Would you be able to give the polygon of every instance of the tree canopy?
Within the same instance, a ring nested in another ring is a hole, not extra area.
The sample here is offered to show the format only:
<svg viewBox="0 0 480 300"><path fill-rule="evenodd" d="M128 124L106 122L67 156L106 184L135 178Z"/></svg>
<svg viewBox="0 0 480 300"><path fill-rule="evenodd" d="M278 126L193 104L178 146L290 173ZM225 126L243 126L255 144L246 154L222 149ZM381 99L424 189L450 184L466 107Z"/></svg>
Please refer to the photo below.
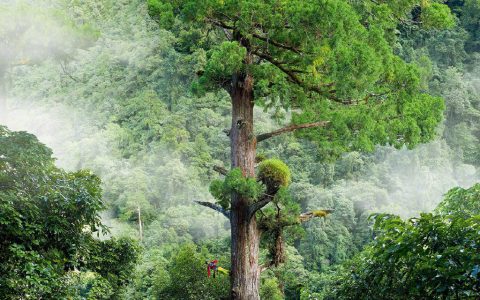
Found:
<svg viewBox="0 0 480 300"><path fill-rule="evenodd" d="M341 274L332 287L329 298L342 299L356 299L360 298L383 299L421 298L426 297L434 299L477 298L480 294L480 258L479 254L480 238L478 234L480 217L478 208L480 202L479 183L468 189L456 188L449 191L434 213L427 213L405 221L394 215L379 214L375 216L375 238L372 244L365 249L342 269Z"/></svg>
<svg viewBox="0 0 480 300"><path fill-rule="evenodd" d="M318 151L324 156L330 154L337 155L349 150L373 150L376 144L412 147L416 144L430 140L435 134L434 127L441 119L443 104L441 98L428 96L420 87L420 69L414 63L406 63L392 50L398 41L397 26L404 23L419 24L425 28L451 28L454 24L454 19L444 4L426 1L410 1L400 4L385 2L314 1L306 2L302 1L201 1L167 1L149 0L150 14L158 20L159 24L177 34L176 44L182 50L201 57L206 62L196 70L200 76L193 86L196 92L221 88L231 90L232 75L244 72L252 74L255 103L269 108L280 107L292 109L292 123L297 124L325 121L318 129L303 132L302 136L311 138L319 143ZM421 11L419 15L411 16L414 9Z"/></svg>
<svg viewBox="0 0 480 300"><path fill-rule="evenodd" d="M101 241L93 238L92 233L104 233L107 229L101 222L99 212L105 207L101 197L100 179L89 171L84 170L73 172L67 172L55 167L51 150L37 140L35 136L24 132L13 132L2 126L0 130L0 255L2 262L0 269L0 293L9 299L31 299L65 297L71 294L71 278L76 270L94 270L116 285L122 285L128 281L124 274L136 260L137 246L130 240L115 240ZM119 249L125 258L117 257ZM110 247L120 247L117 251ZM97 251L98 246L104 250ZM119 279L112 280L112 276Z"/></svg>

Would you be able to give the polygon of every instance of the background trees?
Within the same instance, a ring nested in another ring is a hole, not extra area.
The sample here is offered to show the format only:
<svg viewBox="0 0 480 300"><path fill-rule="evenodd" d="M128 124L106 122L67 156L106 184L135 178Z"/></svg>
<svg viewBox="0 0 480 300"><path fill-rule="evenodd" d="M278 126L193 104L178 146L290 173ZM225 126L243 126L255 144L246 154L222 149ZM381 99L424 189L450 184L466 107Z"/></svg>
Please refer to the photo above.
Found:
<svg viewBox="0 0 480 300"><path fill-rule="evenodd" d="M78 275L77 271L90 270L95 271L105 280L105 284L114 288L126 284L129 278L125 275L134 263L137 255L137 245L129 239L100 241L93 238L92 233L106 231L106 227L101 224L99 211L105 207L101 199L100 179L89 171L78 171L69 173L55 167L51 151L33 136L24 132L12 132L2 126L0 130L0 203L1 207L0 218L0 255L2 262L0 269L0 290L3 296L9 299L30 299L63 297L72 296L72 278ZM110 298L117 293L112 291Z"/></svg>
<svg viewBox="0 0 480 300"><path fill-rule="evenodd" d="M33 133L53 150L58 166L71 171L86 167L102 178L103 198L109 210L102 214L104 224L111 226L111 235L118 237L126 236L138 239L139 231L136 215L137 203L145 210L143 245L144 249L127 291L139 299L161 299L158 291L170 285L166 279L175 256L184 243L195 243L197 255L222 259L229 256L228 224L222 215L193 204L194 200L214 201L208 191L208 184L219 175L211 169L215 165L229 166L228 138L223 131L230 126L229 98L224 92L209 92L199 98L190 94L190 83L205 63L202 51L193 56L185 54L186 49L194 45L196 31L184 30L182 39L161 28L148 16L147 4L143 1L54 1L56 5L77 22L91 24L101 35L87 51L78 50L68 64L68 71L77 81L66 75L56 60L42 60L36 65L13 66L10 71L11 83L8 90L10 118L0 120L13 129L24 129ZM372 238L367 217L371 212L389 212L409 218L434 208L451 186L471 186L478 178L478 151L464 152L477 144L478 81L475 51L465 52L464 45L468 37L462 24L449 29L430 32L399 26L394 51L403 58L417 63L421 89L442 97L446 105L445 121L437 128L438 140L412 150L377 147L371 155L359 152L347 153L335 160L325 161L316 144L292 134L277 136L259 144L258 152L268 158L278 157L288 165L292 176L291 193L303 211L324 207L335 207L339 211L324 219L316 219L301 226L305 232L294 237L287 235L286 260L284 266L262 273L261 284L270 288L269 293L292 299L318 292L325 286L329 270L358 252ZM255 108L257 133L267 133L289 125L292 112L272 104L267 109ZM87 291L99 277L88 273L77 286L79 291ZM454 132L452 125L465 123L462 129ZM463 10L465 6L449 3L451 8ZM261 261L266 261L267 251L261 251ZM202 246L209 251L201 255ZM153 139L149 131L158 135ZM184 264L188 272L191 265ZM141 123L143 117L149 122Z"/></svg>
<svg viewBox="0 0 480 300"><path fill-rule="evenodd" d="M475 298L480 294L479 279L480 258L478 254L479 242L479 214L478 205L480 201L479 185L477 184L469 189L456 188L449 191L434 213L427 213L405 221L396 216L381 214L375 216L375 240L339 272L340 276L331 287L330 295L326 299L354 299L363 298L382 299L386 297L393 299L400 299L404 297L428 297L433 299L456 298Z"/></svg>

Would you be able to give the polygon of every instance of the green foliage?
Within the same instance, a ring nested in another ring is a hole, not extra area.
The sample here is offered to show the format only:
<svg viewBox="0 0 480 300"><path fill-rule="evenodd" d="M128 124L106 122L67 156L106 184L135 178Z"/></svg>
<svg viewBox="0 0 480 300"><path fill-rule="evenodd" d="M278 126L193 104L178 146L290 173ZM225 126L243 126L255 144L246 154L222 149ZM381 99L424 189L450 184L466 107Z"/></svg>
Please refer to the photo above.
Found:
<svg viewBox="0 0 480 300"><path fill-rule="evenodd" d="M151 142L161 138L167 134L167 130L163 127L167 112L167 108L165 104L159 100L156 92L150 90L130 99L126 99L125 103L121 104L112 121L120 126L125 130L119 141L123 150L123 156L128 157L148 147Z"/></svg>
<svg viewBox="0 0 480 300"><path fill-rule="evenodd" d="M206 64L203 76L199 79L199 86L206 86L211 85L215 86L216 83L228 80L231 74L239 73L243 71L244 66L243 61L246 53L246 49L240 46L238 42L223 41L221 44L209 51L207 64Z"/></svg>
<svg viewBox="0 0 480 300"><path fill-rule="evenodd" d="M213 259L206 252L199 253L194 245L187 244L180 248L177 254L172 258L171 265L167 268L171 284L159 295L160 299L200 299L219 299L227 296L229 288L229 277L220 273L214 278L212 276L208 279L205 261ZM218 264L223 267L225 262L221 260Z"/></svg>
<svg viewBox="0 0 480 300"><path fill-rule="evenodd" d="M274 277L272 278L267 278L263 280L260 290L260 295L261 299L265 299L278 300L284 299L284 298L279 288L279 284L278 280Z"/></svg>
<svg viewBox="0 0 480 300"><path fill-rule="evenodd" d="M421 18L422 20L422 25L426 28L439 28L450 29L455 25L455 21L454 17L451 13L449 7L443 4L439 3L432 3L422 8L422 14Z"/></svg>
<svg viewBox="0 0 480 300"><path fill-rule="evenodd" d="M263 194L264 190L264 186L256 181L255 178L248 177L244 177L240 168L234 168L226 175L224 181L218 180L213 180L210 186L210 191L217 200L220 205L225 208L229 208L230 204L230 197L233 192L237 193L253 201Z"/></svg>
<svg viewBox="0 0 480 300"><path fill-rule="evenodd" d="M478 15L480 11L480 2L477 0L469 0L461 1L457 0L455 1L448 1L447 5L448 4L455 13L460 20L460 23L463 29L465 29L468 33L468 37L465 43L465 49L470 53L480 52L480 44L479 40L480 30L480 24L478 20Z"/></svg>
<svg viewBox="0 0 480 300"><path fill-rule="evenodd" d="M205 276L204 259L220 258L223 267L229 259L228 221L217 214L191 204L192 200L208 198L207 183L218 175L211 170L214 165L229 165L228 139L221 130L231 125L228 94L224 92L207 93L199 99L190 95L190 84L199 93L225 86L226 69L250 72L254 75L255 101L266 109L255 111L256 132L269 132L287 124L280 118L294 114L294 123L323 120L332 120L328 128L310 129L264 141L258 145L265 157L279 157L290 167L293 181L288 190L281 188L274 202L263 209L273 229L277 225L275 203L281 208L280 221L295 222L296 213L321 208L335 208L335 212L326 219L313 219L302 227L292 226L285 231L286 248L286 263L268 272L268 284L276 294L272 281L277 281L287 299L322 299L344 271L332 274L329 270L361 250L373 237L366 216L372 211L389 211L407 217L431 210L449 186L470 184L476 169L460 162L476 165L480 162L478 84L475 56L478 51L478 0L453 0L446 3L458 17L458 26L446 29L440 17L446 9L440 7L430 12L422 6L433 1L328 1L325 12L316 15L315 4L301 1L276 4L257 1L192 3L183 18L172 8L181 1L148 1L151 16L159 17L160 29L147 15L147 1L100 1L38 1L15 13L25 25L31 20L38 25L19 36L11 16L12 10L0 10L0 35L13 28L14 45L4 48L14 50L15 59L4 58L0 66L11 63L7 74L11 79L0 82L9 85L9 108L19 107L10 116L16 125L34 128L54 150L60 164L70 169L89 168L102 177L103 196L112 210L105 216L114 236L137 236L137 208L141 208L144 225L143 253L132 272L126 299L162 299L174 297L170 271L180 246L187 243L204 244L206 238L215 238L215 246L207 246L209 254L193 250L201 262L181 265L189 273L194 265ZM23 152L4 138L0 144L0 153L9 148L9 157L0 157L0 170L14 163L18 171L15 177L0 171L0 199L1 241L9 234L25 241L44 229L23 220L33 219L40 209L8 191L15 187L33 194L46 181L45 169L54 169L50 150L34 142L26 135L13 135ZM256 57L261 64L245 68L221 53L243 54L236 42L225 40L225 33L214 26L204 26L189 21L203 21L208 14L226 6L239 15L240 32L267 34L268 42L255 41L253 47L300 68L299 76L312 83L339 79L337 90L345 95L362 99L361 90L383 93L382 87L394 86L394 93L369 98L369 103L347 108L296 88L277 67ZM59 299L66 293L74 272L64 273L63 255L52 251L47 253L19 245L8 248L8 258L0 257L5 266L14 261L11 284L20 293L27 288L38 293L32 298L53 294ZM79 276L94 274L75 287L85 299L94 283L101 296L108 297L118 281L114 271L125 274L112 260L123 256L106 251L112 269L102 262L98 245L92 253L112 282L83 268ZM427 92L445 99L444 123L437 130L440 140L410 151L375 146L386 141L417 143L434 135L432 125L439 120L442 100L410 95ZM50 20L52 6L62 9L80 26L98 29L102 37L88 45L65 27L61 17ZM319 46L304 49L312 53L302 56L275 49L272 40L303 48L303 39L313 27L327 30L306 44ZM457 207L476 208L457 200L457 195L476 195L459 189L451 195L452 201L442 202L446 213ZM222 193L224 180L218 182L216 199L224 197L224 207L229 208L230 195ZM267 232L263 235L266 259L273 235ZM355 152L339 155L352 149L376 150L372 155ZM441 30L426 30L421 22L439 25ZM392 59L391 50L411 65ZM334 163L319 161L328 156L339 157ZM427 108L433 111L433 119L420 111ZM249 28L250 19L264 26ZM28 65L18 65L25 57L31 59ZM196 291L189 291L185 297L197 297ZM379 265L375 270L381 275L386 269ZM87 264L87 254L76 266ZM386 82L374 82L383 73ZM283 28L286 20L295 27ZM205 283L201 288L211 288L211 281ZM394 99L401 99L395 112ZM31 152L35 159L23 160ZM288 10L288 17L282 18L283 10ZM73 51L89 46L88 51ZM308 18L299 17L306 11ZM52 218L51 225L60 220Z"/></svg>
<svg viewBox="0 0 480 300"><path fill-rule="evenodd" d="M202 91L207 90L230 89L232 79L243 74L252 74L256 103L269 108L297 108L291 121L296 124L318 121L320 117L331 122L329 127L307 130L299 136L317 141L321 158L336 157L350 150L373 151L376 144L413 147L434 137L434 127L442 120L443 103L440 98L430 96L421 90L418 68L412 63L408 64L395 55L393 49L397 41L394 32L399 20L409 19L411 10L424 6L420 14L426 28L451 28L454 24L454 19L446 5L438 3L423 5L424 1L410 1L393 4L334 1L266 3L262 1L207 1L200 4L193 0L177 1L155 1L150 2L150 13L153 18L162 19L164 15L174 16L178 22L192 27L209 42L199 45L200 49L209 53L193 90ZM189 52L195 56L199 53L197 48ZM181 38L181 32L172 31Z"/></svg>
<svg viewBox="0 0 480 300"><path fill-rule="evenodd" d="M110 251L126 251L125 247L113 249L117 243L114 239L101 242L92 238L93 232L107 231L100 221L99 211L105 207L101 199L100 179L89 171L80 171L68 173L55 167L50 150L32 135L24 132L12 132L2 126L0 130L0 180L2 188L0 192L0 257L2 261L0 268L0 291L3 296L10 299L35 299L67 296L71 291L66 279L74 268L82 270L91 267L89 264L95 261L94 268L101 268L99 262L109 258L108 268L130 268L134 260L130 256L123 260L106 256ZM111 272L117 276L119 272L115 270ZM124 272L123 277L128 277L128 272ZM97 247L103 248L95 254ZM109 274L102 274L108 280ZM118 288L125 282L118 282Z"/></svg>
<svg viewBox="0 0 480 300"><path fill-rule="evenodd" d="M285 187L289 185L291 181L291 174L289 169L287 165L282 161L278 159L266 159L261 162L258 167L258 176L257 174L258 179L262 181L265 185L279 187L283 186Z"/></svg>
<svg viewBox="0 0 480 300"><path fill-rule="evenodd" d="M89 257L86 263L86 268L99 274L101 277L96 284L101 286L107 284L112 290L109 299L116 299L121 291L121 287L127 285L132 277L132 269L134 269L139 253L139 247L135 240L124 238L117 239L112 238L112 239L101 241L95 241L89 250ZM94 291L92 295L97 295L98 291ZM92 289L94 289L95 285L94 283ZM101 288L98 286L97 290Z"/></svg>
<svg viewBox="0 0 480 300"><path fill-rule="evenodd" d="M168 28L172 26L173 26L174 20L174 16L172 10L172 6L168 3L164 3L160 1L156 0L148 0L148 4L149 12L152 15L156 16L157 22L163 27Z"/></svg>
<svg viewBox="0 0 480 300"><path fill-rule="evenodd" d="M275 205L270 205L265 208L262 212L261 222L265 228L271 230L269 231L274 231L281 228L286 224L292 225L295 228L293 225L299 225L298 215L300 214L300 206L291 195L290 191L285 187L281 187L276 194L272 202ZM266 237L273 233L268 231L264 232ZM291 233L301 234L301 230L300 232L293 230Z"/></svg>
<svg viewBox="0 0 480 300"><path fill-rule="evenodd" d="M381 299L387 298L392 299L427 297L433 299L475 298L480 295L478 287L480 259L479 253L480 239L478 234L480 215L474 214L465 216L461 206L449 207L440 205L440 211L449 210L447 215L421 214L420 218L414 218L404 221L396 216L381 214L375 216L375 227L376 237L374 242L348 264L346 270L335 282L331 290L331 296L335 295L335 299L356 299L360 298ZM471 191L463 192L455 189L447 194L446 202L457 201L469 203L479 201L478 197L470 197L470 193L476 192L477 185Z"/></svg>
<svg viewBox="0 0 480 300"><path fill-rule="evenodd" d="M102 277L98 277L93 280L93 281L89 290L88 295L86 299L89 300L106 300L113 299L114 291L108 280Z"/></svg>
<svg viewBox="0 0 480 300"><path fill-rule="evenodd" d="M228 295L229 287L229 277L221 273L217 274L216 278L207 278L207 270L205 261L215 259L219 259L219 266L229 270L229 241L224 239L220 240L204 240L198 243L200 246L195 245L191 242L177 241L171 254L163 251L164 246L158 247L149 246L144 254L143 258L136 267L136 275L126 294L127 299L196 299L200 298L211 299L223 299Z"/></svg>
<svg viewBox="0 0 480 300"><path fill-rule="evenodd" d="M448 143L454 151L458 159L470 164L478 165L480 154L479 140L475 133L480 117L480 108L477 104L478 102L475 96L476 90L475 75L462 74L457 68L449 68L444 71L441 77L434 81L432 85L432 89L441 94L445 99L447 106L445 113L446 117L446 126L443 135Z"/></svg>
<svg viewBox="0 0 480 300"><path fill-rule="evenodd" d="M438 206L434 212L444 215L459 214L463 215L467 217L471 217L476 215L480 215L480 184L476 184L470 188L466 189L458 187L452 189L446 194L444 199Z"/></svg>

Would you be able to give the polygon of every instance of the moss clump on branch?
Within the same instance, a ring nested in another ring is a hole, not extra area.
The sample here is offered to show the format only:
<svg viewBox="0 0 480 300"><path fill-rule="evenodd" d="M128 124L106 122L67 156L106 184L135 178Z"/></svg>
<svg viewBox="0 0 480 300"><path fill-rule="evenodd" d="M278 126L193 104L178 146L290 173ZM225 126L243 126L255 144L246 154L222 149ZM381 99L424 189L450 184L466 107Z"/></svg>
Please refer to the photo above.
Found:
<svg viewBox="0 0 480 300"><path fill-rule="evenodd" d="M259 165L258 175L258 179L260 180L267 186L268 190L276 189L277 191L279 187L285 187L289 185L291 181L291 173L288 167L285 163L278 159L267 159L262 161Z"/></svg>

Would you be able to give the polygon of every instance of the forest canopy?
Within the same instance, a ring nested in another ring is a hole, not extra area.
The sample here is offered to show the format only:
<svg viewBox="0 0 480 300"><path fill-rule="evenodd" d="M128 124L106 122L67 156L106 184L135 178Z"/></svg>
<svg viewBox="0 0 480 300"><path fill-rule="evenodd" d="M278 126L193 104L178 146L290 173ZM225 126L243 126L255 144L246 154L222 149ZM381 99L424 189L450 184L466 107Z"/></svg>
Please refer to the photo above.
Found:
<svg viewBox="0 0 480 300"><path fill-rule="evenodd" d="M32 299L62 297L81 299L223 299L231 297L232 250L231 226L232 194L244 195L249 205L261 206L253 215L261 233L258 246L258 296L262 299L337 299L421 297L463 299L479 297L478 214L480 171L480 56L478 47L480 6L479 0L419 1L253 1L65 0L13 1L0 4L0 260L0 293L8 299ZM232 120L232 87L248 75L252 77L252 126ZM232 164L232 136L246 128L253 131L245 136L257 153L239 157L249 159L250 172ZM207 266L213 261L224 271L208 277Z"/></svg>

